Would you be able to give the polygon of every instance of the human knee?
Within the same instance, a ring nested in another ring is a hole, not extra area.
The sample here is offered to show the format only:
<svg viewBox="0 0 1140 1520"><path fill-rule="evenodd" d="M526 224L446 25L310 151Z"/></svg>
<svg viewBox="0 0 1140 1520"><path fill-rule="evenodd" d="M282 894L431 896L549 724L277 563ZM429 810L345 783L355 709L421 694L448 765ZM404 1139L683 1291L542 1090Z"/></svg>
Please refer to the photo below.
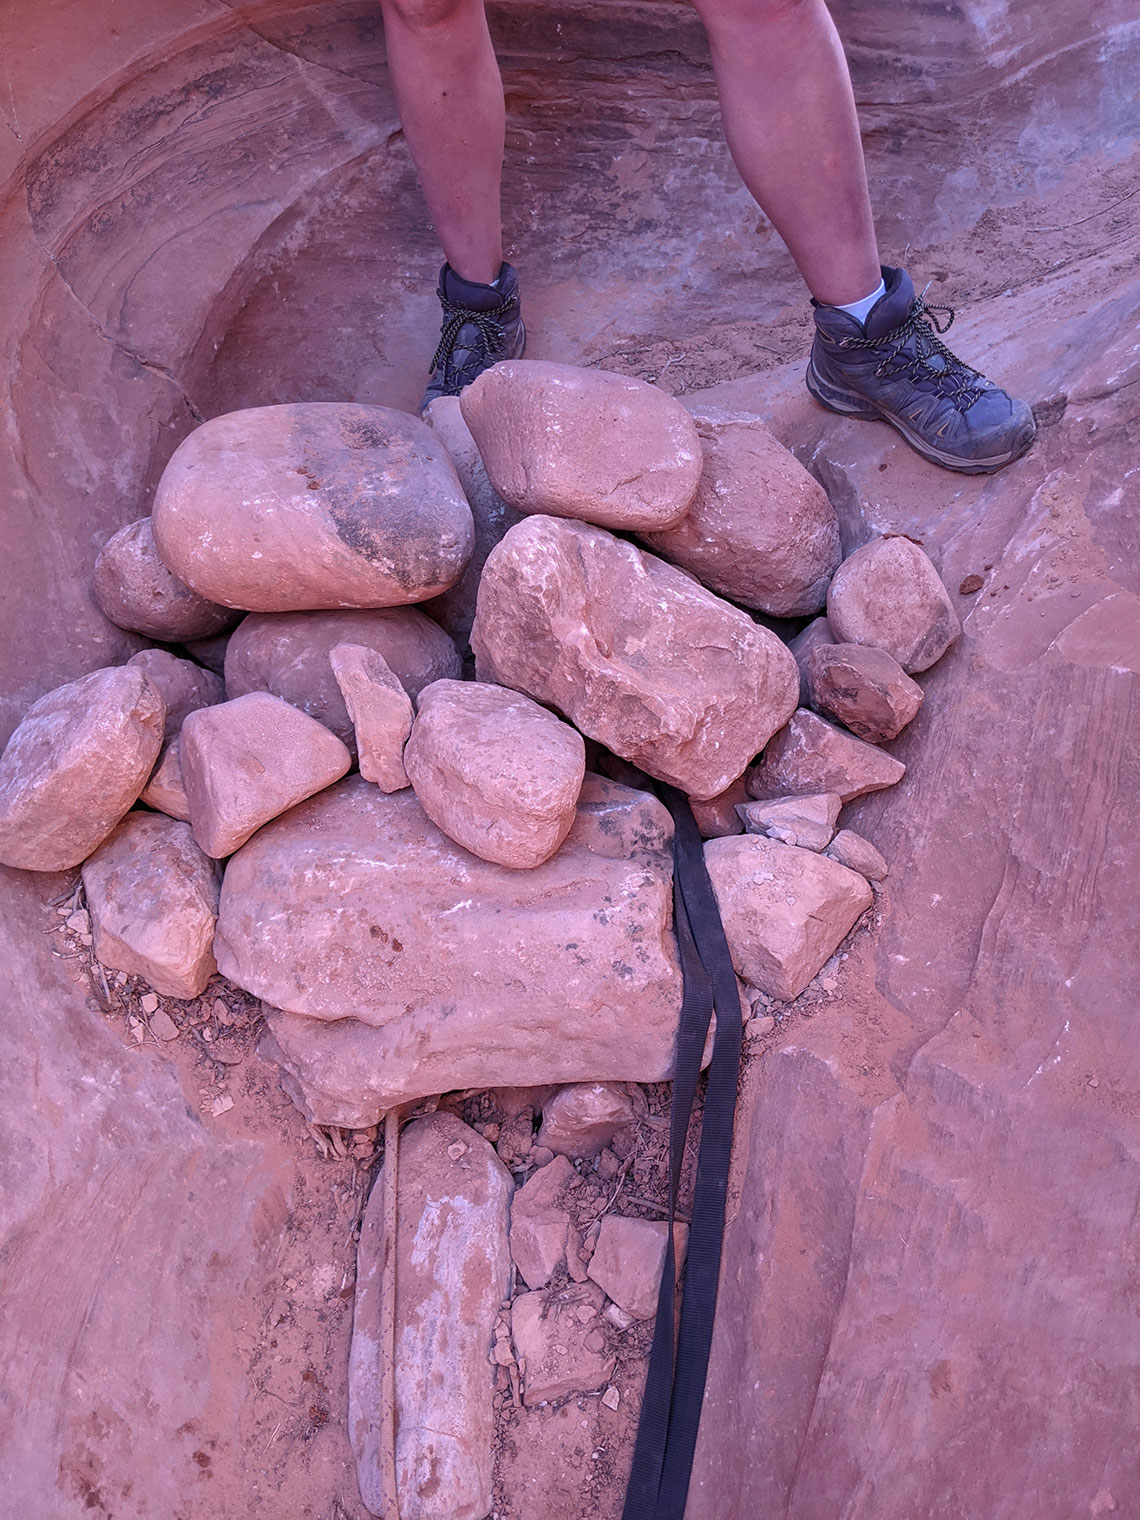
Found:
<svg viewBox="0 0 1140 1520"><path fill-rule="evenodd" d="M473 13L480 13L483 8L483 0L380 0L386 23L395 22L409 29L426 31L448 26Z"/></svg>

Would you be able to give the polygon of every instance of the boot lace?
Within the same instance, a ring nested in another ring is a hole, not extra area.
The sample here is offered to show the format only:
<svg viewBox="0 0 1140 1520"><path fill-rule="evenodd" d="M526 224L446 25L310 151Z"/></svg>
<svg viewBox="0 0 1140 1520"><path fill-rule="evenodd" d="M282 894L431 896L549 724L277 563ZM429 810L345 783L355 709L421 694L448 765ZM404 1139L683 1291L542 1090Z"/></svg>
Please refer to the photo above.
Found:
<svg viewBox="0 0 1140 1520"><path fill-rule="evenodd" d="M511 297L491 311L478 311L454 304L441 293L439 297L445 318L439 342L428 372L434 374L442 364L448 378L475 377L492 363L497 355L504 351L508 342L505 326L517 307L517 301ZM468 326L474 327L475 333L464 347L473 350L473 358L457 368L453 362L454 352L461 330Z"/></svg>
<svg viewBox="0 0 1140 1520"><path fill-rule="evenodd" d="M981 392L976 382L983 379L980 372L967 365L940 341L939 335L947 332L954 320L955 310L947 306L926 303L923 296L917 296L906 318L898 327L875 339L847 337L836 340L839 347L845 349L885 350L874 374L880 378L893 378L904 375L918 388L936 392L950 401L963 413L977 400ZM941 367L928 363L936 355L944 361ZM946 321L940 325L935 312L946 313ZM913 336L913 348L906 347Z"/></svg>

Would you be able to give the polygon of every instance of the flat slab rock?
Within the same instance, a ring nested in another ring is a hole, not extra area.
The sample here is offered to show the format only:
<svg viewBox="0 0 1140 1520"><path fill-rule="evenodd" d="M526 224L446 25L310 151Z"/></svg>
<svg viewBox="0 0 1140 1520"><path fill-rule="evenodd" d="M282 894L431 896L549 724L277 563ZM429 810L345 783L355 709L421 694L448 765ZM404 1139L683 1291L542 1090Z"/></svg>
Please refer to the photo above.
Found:
<svg viewBox="0 0 1140 1520"><path fill-rule="evenodd" d="M636 1319L647 1320L655 1316L669 1229L667 1223L609 1214L603 1218L594 1252L588 1267L588 1274L614 1302ZM675 1253L678 1265L683 1261L689 1227L682 1222L673 1225Z"/></svg>
<svg viewBox="0 0 1140 1520"><path fill-rule="evenodd" d="M574 827L559 854L544 865L523 874L469 856L433 827L409 792L386 797L357 778L348 778L264 829L227 867L215 948L223 974L268 1001L267 1024L300 1108L321 1123L370 1122L396 1103L456 1088L602 1080L657 1081L671 1074L681 991L671 926L671 821L656 799L587 774Z"/></svg>
<svg viewBox="0 0 1140 1520"><path fill-rule="evenodd" d="M762 801L799 793L837 793L845 804L859 796L895 785L905 775L906 765L876 747L857 738L805 709L799 709L771 742L755 766L749 770L746 783L750 796Z"/></svg>
<svg viewBox="0 0 1140 1520"><path fill-rule="evenodd" d="M798 676L794 660L780 640L677 568L595 527L537 515L512 529L487 560L472 638L479 678L519 689L566 714L580 731L657 778L669 781L699 800L723 793L790 716L797 700Z"/></svg>
<svg viewBox="0 0 1140 1520"><path fill-rule="evenodd" d="M511 1306L511 1327L516 1355L525 1371L523 1378L523 1401L528 1406L556 1400L572 1393L596 1390L608 1382L616 1367L616 1357L609 1351L610 1335L600 1314L606 1295L591 1281L564 1286L556 1291L530 1292L517 1295Z"/></svg>
<svg viewBox="0 0 1140 1520"><path fill-rule="evenodd" d="M213 418L196 429L176 450L159 481L153 508L153 531L160 555L170 570L200 595L228 607L268 612L330 608L376 608L420 602L452 586L461 576L475 541L471 513L448 454L431 429L414 417L389 408L337 402L309 402L253 408Z"/></svg>
<svg viewBox="0 0 1140 1520"><path fill-rule="evenodd" d="M414 710L411 699L383 656L363 645L337 644L330 650L330 664L352 723L361 775L387 792L400 790L409 784L403 760L404 749L414 721Z"/></svg>
<svg viewBox="0 0 1140 1520"><path fill-rule="evenodd" d="M441 1113L409 1123L399 1142L395 1277L396 1287L395 1427L397 1492L402 1520L485 1520L492 1506L494 1368L490 1354L495 1319L509 1289L508 1212L513 1180L487 1141L452 1114ZM383 1264L387 1248L383 1216L383 1169L365 1209L358 1250L355 1307L349 1369L349 1430L362 1500L375 1516L384 1514L379 1475L379 1417L384 1355L381 1329Z"/></svg>
<svg viewBox="0 0 1140 1520"><path fill-rule="evenodd" d="M102 668L46 694L34 703L13 733L0 759L0 863L23 869L54 872L78 865L102 842L139 797L157 761L163 741L165 705L157 687L142 670L128 666Z"/></svg>
<svg viewBox="0 0 1140 1520"><path fill-rule="evenodd" d="M537 1169L515 1194L511 1205L510 1246L512 1258L524 1283L533 1290L544 1287L560 1268L576 1277L585 1275L580 1263L581 1242L577 1229L560 1200L577 1175L567 1156L556 1156L553 1161Z"/></svg>
<svg viewBox="0 0 1140 1520"><path fill-rule="evenodd" d="M747 833L765 835L787 844L822 852L832 839L843 801L835 792L776 798L769 801L753 801L739 805L737 810Z"/></svg>
<svg viewBox="0 0 1140 1520"><path fill-rule="evenodd" d="M673 397L639 379L604 371L542 361L517 360L498 363L483 372L460 396L461 413L479 449L491 484L507 505L521 512L576 518L614 529L651 529L671 526L684 516L695 496L702 464L701 444L689 414Z"/></svg>

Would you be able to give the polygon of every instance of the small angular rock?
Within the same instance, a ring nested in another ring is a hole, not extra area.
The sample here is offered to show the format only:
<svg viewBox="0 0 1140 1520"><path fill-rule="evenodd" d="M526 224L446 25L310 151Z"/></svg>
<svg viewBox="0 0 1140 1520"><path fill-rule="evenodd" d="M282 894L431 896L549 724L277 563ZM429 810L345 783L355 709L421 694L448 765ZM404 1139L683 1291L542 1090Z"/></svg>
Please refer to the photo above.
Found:
<svg viewBox="0 0 1140 1520"><path fill-rule="evenodd" d="M828 856L873 881L883 880L888 873L888 866L881 854L867 839L851 830L842 830L837 833L825 852Z"/></svg>
<svg viewBox="0 0 1140 1520"><path fill-rule="evenodd" d="M264 824L334 782L350 768L351 757L345 745L320 724L286 702L265 693L257 692L189 714L182 727L179 756L195 840L214 859L231 855Z"/></svg>
<svg viewBox="0 0 1140 1520"><path fill-rule="evenodd" d="M608 372L540 361L517 360L495 364L460 394L461 413L478 447L492 485L506 503L519 512L576 518L610 528L651 530L671 526L684 517L696 493L702 462L700 441L690 415L674 398L640 380Z"/></svg>
<svg viewBox="0 0 1140 1520"><path fill-rule="evenodd" d="M697 494L686 516L674 528L642 535L648 546L668 560L693 572L703 584L737 603L781 618L816 613L824 604L829 581L842 560L837 516L821 486L756 416L709 408L693 412L704 459Z"/></svg>
<svg viewBox="0 0 1140 1520"><path fill-rule="evenodd" d="M815 647L807 663L807 681L811 705L826 716L835 719L858 737L874 744L893 740L916 715L923 701L923 691L886 651L862 644L832 644Z"/></svg>
<svg viewBox="0 0 1140 1520"><path fill-rule="evenodd" d="M453 1115L441 1112L412 1122L402 1133L399 1147L395 1279L396 1288L395 1423L397 1486L400 1515L408 1520L485 1520L492 1506L495 1367L490 1356L494 1327L511 1278L506 1229L512 1179L487 1142ZM382 1285L385 1250L382 1170L365 1210L358 1249L354 1320L349 1366L349 1432L362 1500L373 1514L384 1514L380 1482L380 1392L383 1378ZM466 1148L457 1160L447 1153L458 1141Z"/></svg>
<svg viewBox="0 0 1140 1520"><path fill-rule="evenodd" d="M600 1331L587 1329L577 1315L583 1305L600 1312L605 1296L595 1285L583 1282L552 1292L529 1292L516 1297L511 1308L512 1336L517 1357L525 1367L523 1402L528 1407L562 1398L571 1393L591 1391L608 1382L616 1366L616 1358L608 1353L605 1338Z"/></svg>
<svg viewBox="0 0 1140 1520"><path fill-rule="evenodd" d="M352 721L361 775L387 792L398 791L409 784L403 761L404 747L412 727L414 711L410 697L381 654L362 645L338 644L330 650L330 664Z"/></svg>
<svg viewBox="0 0 1140 1520"><path fill-rule="evenodd" d="M667 1223L612 1215L602 1218L596 1246L588 1268L588 1276L601 1287L609 1298L637 1320L652 1319L656 1312L660 1280L665 1257L668 1228ZM678 1267L683 1259L689 1229L685 1224L674 1224L674 1243Z"/></svg>
<svg viewBox="0 0 1140 1520"><path fill-rule="evenodd" d="M179 739L175 738L166 746L155 769L141 795L141 800L145 805L181 822L190 822L190 812L181 770Z"/></svg>
<svg viewBox="0 0 1140 1520"><path fill-rule="evenodd" d="M128 660L127 665L143 669L162 695L166 706L164 741L167 745L175 739L187 714L201 707L218 703L225 699L224 683L219 676L189 660L185 660L159 649L147 649L138 652Z"/></svg>
<svg viewBox="0 0 1140 1520"><path fill-rule="evenodd" d="M160 557L153 537L151 517L145 517L122 528L106 543L96 559L93 580L95 598L105 615L117 626L159 640L173 642L214 636L236 623L241 613L200 596L168 569Z"/></svg>
<svg viewBox="0 0 1140 1520"><path fill-rule="evenodd" d="M159 758L166 710L160 692L144 671L127 666L101 668L38 699L14 731L0 759L0 863L27 870L54 871L77 866L102 842L138 798Z"/></svg>
<svg viewBox="0 0 1140 1520"><path fill-rule="evenodd" d="M519 689L565 714L581 732L652 775L671 782L700 801L723 793L793 711L799 685L794 660L780 640L679 570L596 527L536 515L512 529L491 554L485 567L472 639L479 678Z"/></svg>
<svg viewBox="0 0 1140 1520"><path fill-rule="evenodd" d="M448 455L432 431L416 418L389 408L333 401L265 406L214 417L197 428L176 450L159 481L153 508L154 538L164 564L199 594L225 606L267 612L320 609L393 607L425 600L456 583L474 546L471 513Z"/></svg>
<svg viewBox="0 0 1140 1520"><path fill-rule="evenodd" d="M777 798L770 801L755 801L741 805L738 810L746 833L764 835L787 844L816 851L824 850L832 838L843 801L835 792Z"/></svg>
<svg viewBox="0 0 1140 1520"><path fill-rule="evenodd" d="M558 1156L546 1166L536 1171L514 1195L511 1208L510 1240L511 1254L520 1275L530 1289L543 1288L559 1268L567 1265L569 1253L577 1256L580 1243L568 1212L559 1202L565 1189L577 1175L566 1156Z"/></svg>
<svg viewBox="0 0 1140 1520"><path fill-rule="evenodd" d="M736 807L749 801L745 781L742 776L722 793L705 801L690 799L690 805L701 837L705 839L733 835L742 832L744 827Z"/></svg>
<svg viewBox="0 0 1140 1520"><path fill-rule="evenodd" d="M835 643L835 637L825 615L816 618L788 643L788 647L796 661L800 676L800 705L805 707L810 706L810 696L807 681L807 666L809 658L818 646Z"/></svg>
<svg viewBox="0 0 1140 1520"><path fill-rule="evenodd" d="M354 611L250 615L233 634L226 652L225 678L227 695L230 699L255 691L267 691L294 705L323 724L352 749L355 742L354 727L331 664L331 650L339 644L360 645L375 651L383 658L414 702L423 687L438 679L460 677L461 666L458 652L448 635L415 607Z"/></svg>
<svg viewBox="0 0 1140 1520"><path fill-rule="evenodd" d="M735 969L749 984L780 1000L790 1001L802 992L872 901L871 889L863 877L825 856L756 835L709 841L705 847L705 857Z"/></svg>
<svg viewBox="0 0 1140 1520"><path fill-rule="evenodd" d="M407 775L427 816L449 837L480 858L513 869L531 869L555 854L571 829L585 773L585 746L580 734L530 698L497 685L444 680L424 689L404 757Z"/></svg>
<svg viewBox="0 0 1140 1520"><path fill-rule="evenodd" d="M82 878L91 917L94 953L102 966L139 976L161 995L183 1000L201 995L216 969L212 948L221 875L215 863L206 857L194 841L189 825L157 813L131 812L83 865Z"/></svg>
<svg viewBox="0 0 1140 1520"><path fill-rule="evenodd" d="M828 592L827 613L836 641L869 645L887 651L910 675L927 669L939 659L960 634L960 623L949 595L928 555L908 538L899 536L877 539L856 551L839 567Z"/></svg>
<svg viewBox="0 0 1140 1520"><path fill-rule="evenodd" d="M609 1144L618 1130L635 1121L636 1113L632 1100L624 1088L611 1083L577 1083L561 1089L545 1106L538 1141L560 1155L591 1160Z"/></svg>
<svg viewBox="0 0 1140 1520"><path fill-rule="evenodd" d="M746 785L751 797L762 800L793 794L835 792L846 803L866 793L886 789L900 781L907 767L895 758L840 729L808 710L799 709L769 744L757 764L748 773Z"/></svg>

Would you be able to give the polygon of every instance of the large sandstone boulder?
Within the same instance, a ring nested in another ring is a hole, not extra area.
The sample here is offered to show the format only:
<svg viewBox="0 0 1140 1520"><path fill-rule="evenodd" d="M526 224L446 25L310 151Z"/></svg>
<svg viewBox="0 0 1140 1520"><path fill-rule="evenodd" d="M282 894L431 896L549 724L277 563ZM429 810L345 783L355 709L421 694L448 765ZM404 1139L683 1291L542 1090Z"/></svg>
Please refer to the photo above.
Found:
<svg viewBox="0 0 1140 1520"><path fill-rule="evenodd" d="M649 530L670 527L682 518L693 501L701 471L701 445L691 418L678 401L640 379L544 361L517 360L500 363L485 371L460 396L461 413L478 447L492 485L506 503L518 511L581 519L609 528Z"/></svg>
<svg viewBox="0 0 1140 1520"><path fill-rule="evenodd" d="M675 527L640 535L655 552L696 574L702 583L738 603L783 618L815 613L825 604L828 583L841 561L838 519L822 487L756 416L710 408L693 413L703 452L703 466L697 494L687 514Z"/></svg>
<svg viewBox="0 0 1140 1520"><path fill-rule="evenodd" d="M487 1141L452 1114L438 1113L409 1124L400 1138L394 1273L396 1334L394 1367L396 1483L400 1516L407 1520L486 1520L492 1505L495 1368L489 1356L499 1305L509 1291L508 1210L513 1180ZM385 1233L383 1168L365 1210L358 1249L353 1333L349 1365L349 1431L361 1497L374 1516L386 1513L380 1477L381 1399L385 1368L383 1281L385 1260L392 1246Z"/></svg>
<svg viewBox="0 0 1140 1520"><path fill-rule="evenodd" d="M144 670L163 697L166 709L163 741L168 744L177 737L183 721L190 711L223 701L225 697L224 681L216 674L189 660L179 658L167 651L155 648L141 650L130 658L126 664Z"/></svg>
<svg viewBox="0 0 1140 1520"><path fill-rule="evenodd" d="M461 666L459 655L449 636L418 609L408 608L253 615L246 618L231 638L226 652L225 677L227 695L232 698L257 690L267 691L300 708L326 726L351 748L355 744L354 726L331 663L331 650L339 644L359 645L379 653L413 700L423 687L438 679L459 677Z"/></svg>
<svg viewBox="0 0 1140 1520"><path fill-rule="evenodd" d="M836 641L871 645L890 653L908 674L918 673L933 665L960 635L961 627L953 603L931 560L919 546L901 535L877 539L854 552L837 571L828 593L827 616Z"/></svg>
<svg viewBox="0 0 1140 1520"><path fill-rule="evenodd" d="M101 668L49 693L35 702L13 733L0 759L0 863L28 870L55 871L77 866L102 842L139 797L158 759L163 737L165 706L160 692L144 671L129 666Z"/></svg>
<svg viewBox="0 0 1140 1520"><path fill-rule="evenodd" d="M157 992L180 1000L201 995L216 969L212 946L220 880L219 868L195 843L189 825L157 813L130 812L83 866L82 877L90 918L95 956L103 966L142 977Z"/></svg>
<svg viewBox="0 0 1140 1520"><path fill-rule="evenodd" d="M154 537L165 565L201 595L229 607L269 612L309 609L400 606L436 595L458 580L471 552L474 535L471 513L448 455L429 427L400 411L352 403L312 402L261 407L215 417L194 431L174 453L158 485L153 508Z"/></svg>
<svg viewBox="0 0 1140 1520"><path fill-rule="evenodd" d="M585 745L579 733L526 696L498 685L442 680L424 689L404 757L408 777L427 816L449 837L483 859L514 869L530 869L552 857L570 831L585 772Z"/></svg>
<svg viewBox="0 0 1140 1520"><path fill-rule="evenodd" d="M211 637L234 625L240 614L227 606L221 606L201 596L177 578L162 561L155 544L150 516L122 527L106 543L96 559L93 576L93 595L104 613L116 626L157 639L172 642Z"/></svg>
<svg viewBox="0 0 1140 1520"><path fill-rule="evenodd" d="M699 800L724 792L789 717L797 701L798 675L793 658L777 638L678 569L596 527L537 515L512 529L487 560L472 637L479 678L517 688L565 713L582 732L654 776L671 782Z"/></svg>
<svg viewBox="0 0 1140 1520"><path fill-rule="evenodd" d="M762 800L798 794L837 793L845 804L859 796L895 785L905 775L905 765L875 746L857 738L807 710L799 709L770 743L757 764L748 772L747 787L751 797Z"/></svg>
<svg viewBox="0 0 1140 1520"><path fill-rule="evenodd" d="M749 835L713 840L705 844L705 857L733 961L740 976L769 995L787 1001L799 996L872 901L871 887L862 876L826 856L757 835Z"/></svg>
<svg viewBox="0 0 1140 1520"><path fill-rule="evenodd" d="M179 742L179 759L194 837L206 854L219 860L237 850L259 827L344 775L352 763L348 749L330 731L288 703L264 693L257 692L192 713L185 720Z"/></svg>

